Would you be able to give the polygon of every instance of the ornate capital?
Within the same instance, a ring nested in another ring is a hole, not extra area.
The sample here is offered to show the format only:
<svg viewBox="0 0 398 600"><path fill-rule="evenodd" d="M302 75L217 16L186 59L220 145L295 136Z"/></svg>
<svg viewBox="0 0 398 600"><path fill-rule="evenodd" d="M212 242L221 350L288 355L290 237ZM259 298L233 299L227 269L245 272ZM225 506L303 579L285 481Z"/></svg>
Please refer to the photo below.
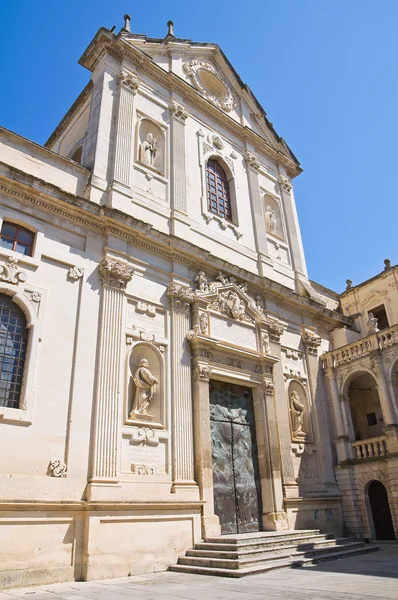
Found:
<svg viewBox="0 0 398 600"><path fill-rule="evenodd" d="M197 369L196 370L196 379L198 380L205 381L209 381L211 374L212 370L209 366L205 365L198 365Z"/></svg>
<svg viewBox="0 0 398 600"><path fill-rule="evenodd" d="M318 348L321 344L322 340L322 338L311 331L304 331L302 334L302 341L304 345L307 349L309 353L317 355Z"/></svg>
<svg viewBox="0 0 398 600"><path fill-rule="evenodd" d="M84 268L76 266L72 267L68 270L67 277L72 280L76 281L82 277L84 273Z"/></svg>
<svg viewBox="0 0 398 600"><path fill-rule="evenodd" d="M260 164L256 156L250 152L248 150L245 155L245 160L247 165L257 172L258 172L260 168Z"/></svg>
<svg viewBox="0 0 398 600"><path fill-rule="evenodd" d="M139 80L136 74L132 73L122 72L119 76L119 81L118 79L119 86L123 86L130 89L134 94L137 92L139 85Z"/></svg>
<svg viewBox="0 0 398 600"><path fill-rule="evenodd" d="M275 385L271 380L265 379L264 379L262 383L264 392L266 396L267 395L272 396L274 393Z"/></svg>
<svg viewBox="0 0 398 600"><path fill-rule="evenodd" d="M282 190L289 193L291 192L292 188L293 187L288 178L282 175L280 175L279 178L279 184Z"/></svg>
<svg viewBox="0 0 398 600"><path fill-rule="evenodd" d="M18 267L18 259L10 256L7 263L0 264L0 280L12 284L16 284L25 282L27 278L26 272L22 270Z"/></svg>
<svg viewBox="0 0 398 600"><path fill-rule="evenodd" d="M285 326L281 323L275 320L271 319L266 319L266 323L268 330L269 338L270 340L275 342L280 343L280 338L281 336L285 330Z"/></svg>
<svg viewBox="0 0 398 600"><path fill-rule="evenodd" d="M168 287L166 292L171 301L171 305L173 309L180 310L187 312L190 310L190 305L193 303L195 296L194 292L190 288L184 287L175 283L171 283Z"/></svg>
<svg viewBox="0 0 398 600"><path fill-rule="evenodd" d="M99 266L101 280L103 284L121 290L125 290L127 285L131 280L133 276L133 270L127 264L105 257L101 262Z"/></svg>
<svg viewBox="0 0 398 600"><path fill-rule="evenodd" d="M184 107L173 100L172 100L169 106L170 113L176 118L182 122L185 123L185 122L189 115L187 110Z"/></svg>

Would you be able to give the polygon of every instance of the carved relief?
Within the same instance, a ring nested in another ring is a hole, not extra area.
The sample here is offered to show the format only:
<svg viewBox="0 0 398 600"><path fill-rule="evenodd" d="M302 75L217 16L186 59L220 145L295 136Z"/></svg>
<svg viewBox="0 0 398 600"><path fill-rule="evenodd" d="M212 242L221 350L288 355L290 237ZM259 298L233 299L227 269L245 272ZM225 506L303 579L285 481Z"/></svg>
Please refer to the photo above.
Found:
<svg viewBox="0 0 398 600"><path fill-rule="evenodd" d="M18 259L14 257L9 257L7 263L0 264L0 280L12 284L16 284L25 282L27 278L26 272L22 270L18 267Z"/></svg>
<svg viewBox="0 0 398 600"><path fill-rule="evenodd" d="M218 295L218 299L209 305L209 309L215 310L237 320L252 322L252 320L246 311L247 307L246 303L239 297L237 293L232 290L228 292L220 292Z"/></svg>
<svg viewBox="0 0 398 600"><path fill-rule="evenodd" d="M139 475L155 475L156 473L156 465L136 464L131 464L131 470L134 474Z"/></svg>
<svg viewBox="0 0 398 600"><path fill-rule="evenodd" d="M84 272L84 268L76 266L74 266L69 269L67 273L67 277L72 280L76 281L80 279L83 276Z"/></svg>
<svg viewBox="0 0 398 600"><path fill-rule="evenodd" d="M212 370L209 366L205 365L199 365L196 370L195 372L195 376L196 380L210 381L210 378Z"/></svg>
<svg viewBox="0 0 398 600"><path fill-rule="evenodd" d="M143 428L134 429L131 435L130 439L130 443L134 445L140 445L157 447L160 443L157 430L151 429L147 427L141 427Z"/></svg>
<svg viewBox="0 0 398 600"><path fill-rule="evenodd" d="M193 60L183 64L183 71L189 78L192 84L205 98L218 107L228 112L236 108L237 102L228 83L220 76L213 65L201 61Z"/></svg>
<svg viewBox="0 0 398 600"><path fill-rule="evenodd" d="M263 388L265 395L269 395L271 396L274 394L275 384L271 381L267 379L264 379L263 382Z"/></svg>
<svg viewBox="0 0 398 600"><path fill-rule="evenodd" d="M58 459L53 459L50 461L49 468L49 473L51 477L63 478L67 477L67 468L66 464L62 461Z"/></svg>
<svg viewBox="0 0 398 600"><path fill-rule="evenodd" d="M127 285L132 279L134 271L127 264L105 257L101 262L99 266L100 276L103 284L122 290L125 290Z"/></svg>

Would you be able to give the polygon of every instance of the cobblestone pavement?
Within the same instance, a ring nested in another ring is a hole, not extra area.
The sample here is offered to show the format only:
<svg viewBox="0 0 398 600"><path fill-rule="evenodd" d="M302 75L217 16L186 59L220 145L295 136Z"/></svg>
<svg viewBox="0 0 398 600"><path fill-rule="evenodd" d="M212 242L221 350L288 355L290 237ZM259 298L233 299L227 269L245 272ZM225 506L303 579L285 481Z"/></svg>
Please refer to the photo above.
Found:
<svg viewBox="0 0 398 600"><path fill-rule="evenodd" d="M36 600L124 600L130 598L136 600L261 600L349 600L398 599L398 543L382 544L381 551L347 559L324 563L320 565L301 569L282 569L266 574L237 579L192 575L169 572L92 582L74 582L35 587L10 589L0 593L0 600L14 600L21 598Z"/></svg>

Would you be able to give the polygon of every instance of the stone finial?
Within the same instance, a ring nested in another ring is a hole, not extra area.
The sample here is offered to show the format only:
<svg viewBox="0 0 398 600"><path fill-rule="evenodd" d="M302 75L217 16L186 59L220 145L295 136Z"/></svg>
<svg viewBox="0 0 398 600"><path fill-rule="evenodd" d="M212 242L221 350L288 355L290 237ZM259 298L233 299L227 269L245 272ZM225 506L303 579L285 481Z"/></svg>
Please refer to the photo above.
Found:
<svg viewBox="0 0 398 600"><path fill-rule="evenodd" d="M170 37L175 37L174 30L174 25L173 21L169 20L167 23L168 31L167 36Z"/></svg>
<svg viewBox="0 0 398 600"><path fill-rule="evenodd" d="M348 290L352 289L352 280L348 279L346 281L347 286L346 284L346 290Z"/></svg>
<svg viewBox="0 0 398 600"><path fill-rule="evenodd" d="M123 29L129 32L131 31L130 26L131 17L129 14L125 14L124 17L124 25Z"/></svg>
<svg viewBox="0 0 398 600"><path fill-rule="evenodd" d="M384 270L387 271L387 270L391 269L391 261L389 259L385 259L384 262L384 266L385 264Z"/></svg>

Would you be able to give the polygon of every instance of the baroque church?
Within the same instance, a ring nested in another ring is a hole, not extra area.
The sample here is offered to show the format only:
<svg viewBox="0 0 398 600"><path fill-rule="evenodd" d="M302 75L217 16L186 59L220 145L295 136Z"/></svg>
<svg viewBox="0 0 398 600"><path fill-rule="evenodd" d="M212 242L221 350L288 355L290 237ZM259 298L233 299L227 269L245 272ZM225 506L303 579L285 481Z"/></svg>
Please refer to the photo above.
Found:
<svg viewBox="0 0 398 600"><path fill-rule="evenodd" d="M210 545L258 539L257 555L265 556L259 540L272 539L279 547L278 561L288 561L285 549L295 540L340 557L366 550L362 540L394 539L398 530L398 269L387 260L379 275L338 294L308 279L292 184L301 171L298 160L268 120L260 104L217 45L176 38L171 21L164 40L131 33L129 15L119 33L100 28L78 62L91 72L91 79L43 147L1 127L0 196L0 586L119 577L168 569L203 572L214 567L226 572L234 560L213 564L206 552ZM267 568L254 556L250 559L258 570ZM303 563L313 557L301 552ZM247 562L232 568L247 570Z"/></svg>

